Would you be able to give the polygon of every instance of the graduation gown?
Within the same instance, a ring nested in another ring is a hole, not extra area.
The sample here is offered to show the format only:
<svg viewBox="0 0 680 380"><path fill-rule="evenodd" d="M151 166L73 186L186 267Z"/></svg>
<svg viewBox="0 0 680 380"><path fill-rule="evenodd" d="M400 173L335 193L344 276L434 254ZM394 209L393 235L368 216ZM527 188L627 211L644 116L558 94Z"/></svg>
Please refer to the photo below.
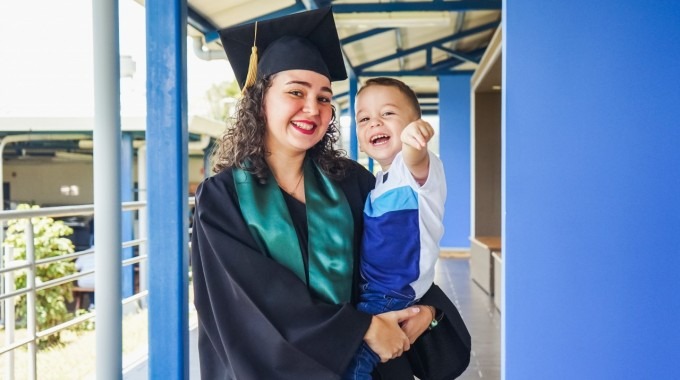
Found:
<svg viewBox="0 0 680 380"><path fill-rule="evenodd" d="M306 284L290 270L261 253L243 218L236 193L232 170L225 170L202 182L197 191L192 238L192 265L195 296L194 300L198 315L200 368L202 379L228 379L249 380L272 379L339 379L361 342L371 322L371 316L358 311L350 304L337 305L325 303L311 296ZM338 182L350 205L354 222L354 236L348 236L354 244L353 300L357 297L359 279L358 266L363 218L363 207L365 199L375 182L373 175L355 162L346 178ZM414 379L405 356L380 366L376 379L393 380ZM437 288L425 295L423 302L438 306L436 300L446 296Z"/></svg>

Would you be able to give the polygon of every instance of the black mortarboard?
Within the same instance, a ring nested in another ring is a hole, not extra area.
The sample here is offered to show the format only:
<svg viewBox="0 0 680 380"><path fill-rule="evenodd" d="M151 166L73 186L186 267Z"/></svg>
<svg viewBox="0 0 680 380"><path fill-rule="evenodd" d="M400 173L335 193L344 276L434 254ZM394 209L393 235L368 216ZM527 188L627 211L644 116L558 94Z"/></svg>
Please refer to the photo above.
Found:
<svg viewBox="0 0 680 380"><path fill-rule="evenodd" d="M287 70L300 69L313 71L326 76L332 81L347 79L339 40L331 9L327 7L293 14L277 18L224 29L219 31L220 38L239 85L242 89L251 85L251 79L246 86L251 58L257 62L257 55L261 56L257 65L257 78ZM250 57L252 49L254 57Z"/></svg>

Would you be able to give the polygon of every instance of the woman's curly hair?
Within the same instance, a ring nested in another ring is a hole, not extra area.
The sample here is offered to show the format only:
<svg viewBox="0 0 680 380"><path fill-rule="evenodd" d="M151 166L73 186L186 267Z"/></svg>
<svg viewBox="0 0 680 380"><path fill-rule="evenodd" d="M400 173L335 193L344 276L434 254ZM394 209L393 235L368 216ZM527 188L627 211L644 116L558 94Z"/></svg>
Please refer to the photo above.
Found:
<svg viewBox="0 0 680 380"><path fill-rule="evenodd" d="M271 86L273 78L276 74L267 77L258 79L255 84L247 89L236 105L236 114L223 134L218 140L212 156L213 172L218 173L230 167L236 167L250 172L262 182L266 182L270 171L265 159L270 153L266 151L265 143L266 121L264 110L264 97L266 92ZM321 140L307 151L307 158L312 159L327 176L336 180L344 177L349 166L349 160L343 159L347 154L343 151L334 147L339 138L339 128L336 116L335 106L333 108L332 119L325 134Z"/></svg>

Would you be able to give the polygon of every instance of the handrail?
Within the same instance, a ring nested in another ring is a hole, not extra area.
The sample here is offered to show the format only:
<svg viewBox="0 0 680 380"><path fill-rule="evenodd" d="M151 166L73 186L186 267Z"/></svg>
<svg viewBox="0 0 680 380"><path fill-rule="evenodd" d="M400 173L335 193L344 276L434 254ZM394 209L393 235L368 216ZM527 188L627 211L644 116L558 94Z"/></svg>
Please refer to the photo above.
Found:
<svg viewBox="0 0 680 380"><path fill-rule="evenodd" d="M27 245L32 239L28 237L26 250L27 260L12 260L5 266L0 265L0 278L12 279L12 286L0 294L0 301L6 305L13 302L13 298L25 295L33 300L27 304L27 321L30 326L29 336L18 340L13 339L13 326L10 331L6 331L7 340L0 343L0 354L9 353L5 357L8 363L12 363L9 369L13 367L13 351L20 347L28 345L29 349L29 360L33 361L29 367L29 377L35 377L35 370L30 371L31 368L35 369L36 351L36 344L38 340L94 318L96 314L92 310L69 320L41 331L36 331L35 320L35 295L37 291L72 282L95 273L94 269L82 271L40 283L35 282L35 267L65 260L74 260L79 257L95 254L96 246L84 250L53 257L36 260L33 254L33 248ZM94 214L94 205L75 205L22 210L0 210L0 226L5 225L6 220L26 220L30 227L33 218L44 217L64 217ZM25 270L28 276L26 287L17 290L13 286L14 271ZM139 255L121 261L121 266L127 266L139 263L141 268L148 260L148 256L141 251ZM121 211L130 211L143 210L148 204L144 201L125 202L121 203ZM139 292L121 300L123 306L148 297L148 291L141 288ZM143 237L123 242L120 249L134 247L143 247L148 244L147 239ZM195 197L190 197L187 203L191 206L195 205ZM4 252L0 249L0 260L3 260ZM26 229L32 232L32 228Z"/></svg>
<svg viewBox="0 0 680 380"><path fill-rule="evenodd" d="M22 210L8 210L0 211L0 221L40 217L62 217L71 216L90 215L94 214L94 205L75 205L71 206L61 206ZM129 202L122 202L122 211L134 211L146 207L146 201L133 201Z"/></svg>

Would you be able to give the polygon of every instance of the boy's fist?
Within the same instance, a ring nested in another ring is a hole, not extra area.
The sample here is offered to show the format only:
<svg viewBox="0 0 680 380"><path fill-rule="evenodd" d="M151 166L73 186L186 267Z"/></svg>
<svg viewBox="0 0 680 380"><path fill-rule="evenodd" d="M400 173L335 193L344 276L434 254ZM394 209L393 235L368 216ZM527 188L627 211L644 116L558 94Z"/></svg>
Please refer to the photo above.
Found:
<svg viewBox="0 0 680 380"><path fill-rule="evenodd" d="M420 150L427 147L427 144L434 134L434 130L430 124L422 119L412 122L405 127L400 136L402 143L412 147L415 149Z"/></svg>

